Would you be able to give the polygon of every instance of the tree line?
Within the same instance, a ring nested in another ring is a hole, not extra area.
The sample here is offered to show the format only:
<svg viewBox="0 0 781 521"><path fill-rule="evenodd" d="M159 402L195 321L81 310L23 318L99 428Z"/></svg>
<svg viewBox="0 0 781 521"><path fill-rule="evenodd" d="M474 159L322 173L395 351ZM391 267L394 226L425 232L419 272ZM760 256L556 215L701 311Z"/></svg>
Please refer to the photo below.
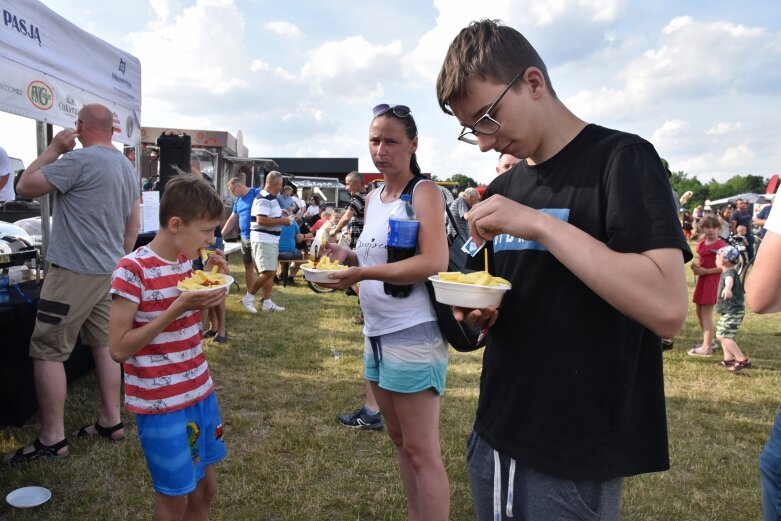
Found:
<svg viewBox="0 0 781 521"><path fill-rule="evenodd" d="M685 171L672 172L670 181L673 188L680 196L690 190L694 196L683 206L690 211L699 205L705 205L705 200L716 200L744 193L764 193L770 179L755 175L736 175L724 182L719 182L713 179L706 183L702 183L698 178L689 176ZM475 187L479 184L472 178L462 174L456 174L442 181L458 182L458 193L469 187ZM439 180L436 175L433 180Z"/></svg>
<svg viewBox="0 0 781 521"><path fill-rule="evenodd" d="M770 178L754 175L736 175L722 183L713 179L704 184L697 177L691 177L683 171L672 172L670 181L673 188L680 196L689 190L694 194L684 207L690 210L699 205L705 205L705 200L716 200L744 193L764 193Z"/></svg>

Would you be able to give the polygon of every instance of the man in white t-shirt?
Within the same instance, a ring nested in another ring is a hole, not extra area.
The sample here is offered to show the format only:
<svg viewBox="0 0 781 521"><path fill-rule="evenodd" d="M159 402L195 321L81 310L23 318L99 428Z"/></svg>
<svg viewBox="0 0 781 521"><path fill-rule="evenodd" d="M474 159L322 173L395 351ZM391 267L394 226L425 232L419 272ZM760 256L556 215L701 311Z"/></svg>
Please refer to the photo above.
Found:
<svg viewBox="0 0 781 521"><path fill-rule="evenodd" d="M276 311L284 311L285 308L277 305L270 299L273 286L273 280L278 260L278 245L282 226L289 224L290 220L287 216L283 216L282 210L277 200L277 196L282 188L283 180L280 172L272 171L267 174L264 189L260 191L253 203L251 213L253 221L250 234L250 240L254 259L260 275L255 281L248 293L241 301L250 313L257 313L254 295L262 288L262 310L267 312Z"/></svg>
<svg viewBox="0 0 781 521"><path fill-rule="evenodd" d="M14 201L15 197L14 184L14 173L11 167L9 158L5 150L0 146L0 202Z"/></svg>

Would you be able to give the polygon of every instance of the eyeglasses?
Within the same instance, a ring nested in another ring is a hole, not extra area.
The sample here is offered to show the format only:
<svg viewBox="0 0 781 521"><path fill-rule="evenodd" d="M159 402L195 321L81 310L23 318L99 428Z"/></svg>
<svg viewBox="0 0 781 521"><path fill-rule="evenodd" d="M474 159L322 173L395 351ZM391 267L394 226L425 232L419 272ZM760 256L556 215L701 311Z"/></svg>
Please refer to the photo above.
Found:
<svg viewBox="0 0 781 521"><path fill-rule="evenodd" d="M373 113L374 117L380 116L390 111L396 116L402 118L409 116L412 110L408 107L403 105L398 105L380 104L373 107Z"/></svg>
<svg viewBox="0 0 781 521"><path fill-rule="evenodd" d="M489 106L484 115L480 117L472 127L467 126L463 126L462 130L457 139L469 144L478 145L477 134L487 135L491 135L497 132L500 128L501 124L490 116L491 113L516 81L526 73L526 69L514 77L507 85L495 101Z"/></svg>

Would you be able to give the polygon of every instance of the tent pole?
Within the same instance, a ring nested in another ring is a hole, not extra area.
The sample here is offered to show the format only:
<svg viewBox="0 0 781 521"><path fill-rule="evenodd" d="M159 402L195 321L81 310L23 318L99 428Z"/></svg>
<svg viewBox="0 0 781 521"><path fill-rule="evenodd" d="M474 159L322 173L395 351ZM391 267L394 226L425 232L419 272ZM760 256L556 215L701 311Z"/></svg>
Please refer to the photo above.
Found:
<svg viewBox="0 0 781 521"><path fill-rule="evenodd" d="M48 271L48 264L45 260L50 238L50 197L47 193L39 198L41 209L41 225L42 235L41 256L44 274ZM36 128L37 148L38 156L43 154L52 139L52 125L44 123L40 121L36 121Z"/></svg>

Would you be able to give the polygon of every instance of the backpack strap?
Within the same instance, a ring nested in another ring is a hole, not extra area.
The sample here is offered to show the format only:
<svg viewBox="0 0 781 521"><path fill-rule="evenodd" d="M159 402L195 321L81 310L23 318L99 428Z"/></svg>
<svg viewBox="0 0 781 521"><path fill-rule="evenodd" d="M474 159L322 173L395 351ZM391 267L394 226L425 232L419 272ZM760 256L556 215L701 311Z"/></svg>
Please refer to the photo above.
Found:
<svg viewBox="0 0 781 521"><path fill-rule="evenodd" d="M413 194L414 188L419 182L428 179L421 175L415 175L407 184L402 192L402 195L410 195L410 203L412 203ZM452 214L443 194L442 196L446 213L450 224L456 232L456 238L460 237L454 216Z"/></svg>

